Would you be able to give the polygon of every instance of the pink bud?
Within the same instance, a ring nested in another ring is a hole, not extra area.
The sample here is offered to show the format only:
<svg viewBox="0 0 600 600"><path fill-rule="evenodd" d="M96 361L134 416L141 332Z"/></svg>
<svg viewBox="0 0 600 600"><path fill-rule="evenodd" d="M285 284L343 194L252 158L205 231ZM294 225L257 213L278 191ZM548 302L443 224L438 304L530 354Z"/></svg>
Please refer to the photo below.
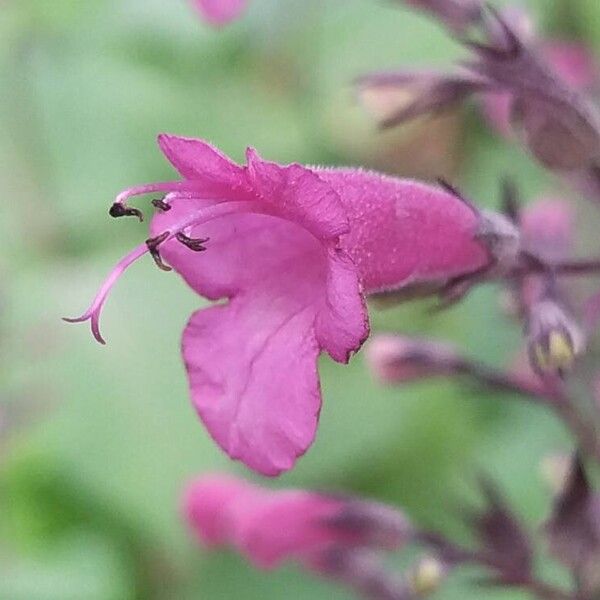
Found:
<svg viewBox="0 0 600 600"><path fill-rule="evenodd" d="M232 546L260 567L271 568L286 560L296 560L309 569L332 547L347 548L397 549L405 544L411 534L410 526L401 512L378 504L301 490L269 491L225 475L204 477L192 483L184 494L183 513L188 524L200 540L209 546L218 545Z"/></svg>
<svg viewBox="0 0 600 600"><path fill-rule="evenodd" d="M434 376L449 376L458 372L462 363L458 350L453 345L424 339L404 337L391 334L381 334L374 337L367 346L366 351L367 362L375 376L383 383L394 384L402 383Z"/></svg>

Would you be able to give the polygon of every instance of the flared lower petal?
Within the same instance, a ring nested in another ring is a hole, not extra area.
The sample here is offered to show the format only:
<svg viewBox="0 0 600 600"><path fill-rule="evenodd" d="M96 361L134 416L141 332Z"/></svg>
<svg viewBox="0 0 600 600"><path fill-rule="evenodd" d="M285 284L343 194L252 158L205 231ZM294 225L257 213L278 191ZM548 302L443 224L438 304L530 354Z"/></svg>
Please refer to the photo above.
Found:
<svg viewBox="0 0 600 600"><path fill-rule="evenodd" d="M292 467L297 459L313 442L321 404L321 397L317 369L319 347L314 334L315 312L313 306L279 306L267 295L239 296L225 305L197 311L191 318L183 334L182 349L188 376L193 404L212 436L228 455L265 475L274 476Z"/></svg>
<svg viewBox="0 0 600 600"><path fill-rule="evenodd" d="M329 250L327 280L323 292L324 296L322 307L317 316L316 325L316 334L320 346L329 353L332 358L338 362L347 363L352 353L358 351L369 334L369 319L361 284L356 271L356 267L343 250Z"/></svg>

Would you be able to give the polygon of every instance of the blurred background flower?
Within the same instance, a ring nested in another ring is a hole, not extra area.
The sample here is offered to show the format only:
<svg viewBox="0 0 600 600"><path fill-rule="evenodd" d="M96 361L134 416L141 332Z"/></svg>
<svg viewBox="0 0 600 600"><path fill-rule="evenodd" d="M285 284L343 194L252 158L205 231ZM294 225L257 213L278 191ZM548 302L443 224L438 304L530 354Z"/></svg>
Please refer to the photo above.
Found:
<svg viewBox="0 0 600 600"><path fill-rule="evenodd" d="M250 3L242 18L217 32L198 18L190 2L155 0L3 0L0 5L0 232L4 243L0 261L0 412L17 402L29 408L0 444L0 600L100 600L216 598L275 599L347 598L347 592L291 566L265 576L229 552L206 553L198 548L178 518L178 497L188 478L209 470L247 474L221 454L195 419L178 350L180 332L200 301L181 281L156 269L150 260L139 262L115 292L103 324L111 342L104 348L92 342L86 329L67 327L59 318L84 306L106 268L139 238L136 220L112 221L106 212L117 191L130 185L172 177L154 143L159 130L209 139L238 161L247 144L276 161L375 167L401 176L447 177L487 207L498 207L498 178L509 174L529 198L545 194L550 181L523 149L493 135L476 112L454 111L379 134L356 101L351 83L358 74L383 69L434 66L445 69L466 53L434 22L395 3L359 0L263 0ZM318 439L310 454L271 487L305 487L365 495L403 508L413 521L462 537L466 535L451 507L473 495L473 479L481 467L498 480L523 519L540 522L552 503L542 477L533 477L545 456L568 449L568 437L554 417L533 404L502 402L501 394L487 395L442 378L385 390L370 379L361 354L346 368L324 359L321 366L324 405ZM507 363L519 345L520 328L497 310L496 289L484 287L447 313L431 315L421 303L373 313L372 329L448 338L490 363ZM595 0L531 0L528 4L550 37L599 44L600 7ZM439 597L450 600L524 597L516 592L467 587L465 574L451 574ZM593 220L580 219L579 236L594 253ZM580 204L580 215L596 209Z"/></svg>

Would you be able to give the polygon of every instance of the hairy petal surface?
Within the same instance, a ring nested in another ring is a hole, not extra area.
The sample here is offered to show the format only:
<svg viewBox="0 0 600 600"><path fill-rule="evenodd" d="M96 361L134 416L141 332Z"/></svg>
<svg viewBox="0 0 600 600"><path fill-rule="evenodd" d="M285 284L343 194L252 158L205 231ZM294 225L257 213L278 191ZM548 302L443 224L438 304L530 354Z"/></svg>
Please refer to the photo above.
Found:
<svg viewBox="0 0 600 600"><path fill-rule="evenodd" d="M341 238L341 245L351 257L359 272L364 289L368 293L399 288L410 283L443 280L477 270L489 262L487 251L474 237L479 218L468 205L444 190L409 180L402 180L370 172L356 170L334 169L319 171L320 177L329 182L338 193L348 213L351 224L351 232Z"/></svg>

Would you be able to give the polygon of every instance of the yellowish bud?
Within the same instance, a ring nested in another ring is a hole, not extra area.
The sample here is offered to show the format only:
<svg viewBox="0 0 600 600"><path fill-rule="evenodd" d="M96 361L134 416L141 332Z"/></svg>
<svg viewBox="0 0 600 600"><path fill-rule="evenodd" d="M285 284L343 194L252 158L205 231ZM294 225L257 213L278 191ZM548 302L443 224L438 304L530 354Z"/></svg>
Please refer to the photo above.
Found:
<svg viewBox="0 0 600 600"><path fill-rule="evenodd" d="M543 300L533 307L530 317L528 336L529 340L529 351L532 367L541 374L554 374L561 375L571 370L578 355L584 347L583 335L572 317L560 306L551 300Z"/></svg>
<svg viewBox="0 0 600 600"><path fill-rule="evenodd" d="M413 592L420 597L425 597L437 591L446 574L446 569L443 563L434 557L429 556L421 559L413 569L410 577L410 581Z"/></svg>
<svg viewBox="0 0 600 600"><path fill-rule="evenodd" d="M547 344L539 343L534 346L535 358L538 367L544 372L563 372L568 371L572 368L575 358L575 351L570 339L565 333L557 331L552 331L548 336Z"/></svg>

